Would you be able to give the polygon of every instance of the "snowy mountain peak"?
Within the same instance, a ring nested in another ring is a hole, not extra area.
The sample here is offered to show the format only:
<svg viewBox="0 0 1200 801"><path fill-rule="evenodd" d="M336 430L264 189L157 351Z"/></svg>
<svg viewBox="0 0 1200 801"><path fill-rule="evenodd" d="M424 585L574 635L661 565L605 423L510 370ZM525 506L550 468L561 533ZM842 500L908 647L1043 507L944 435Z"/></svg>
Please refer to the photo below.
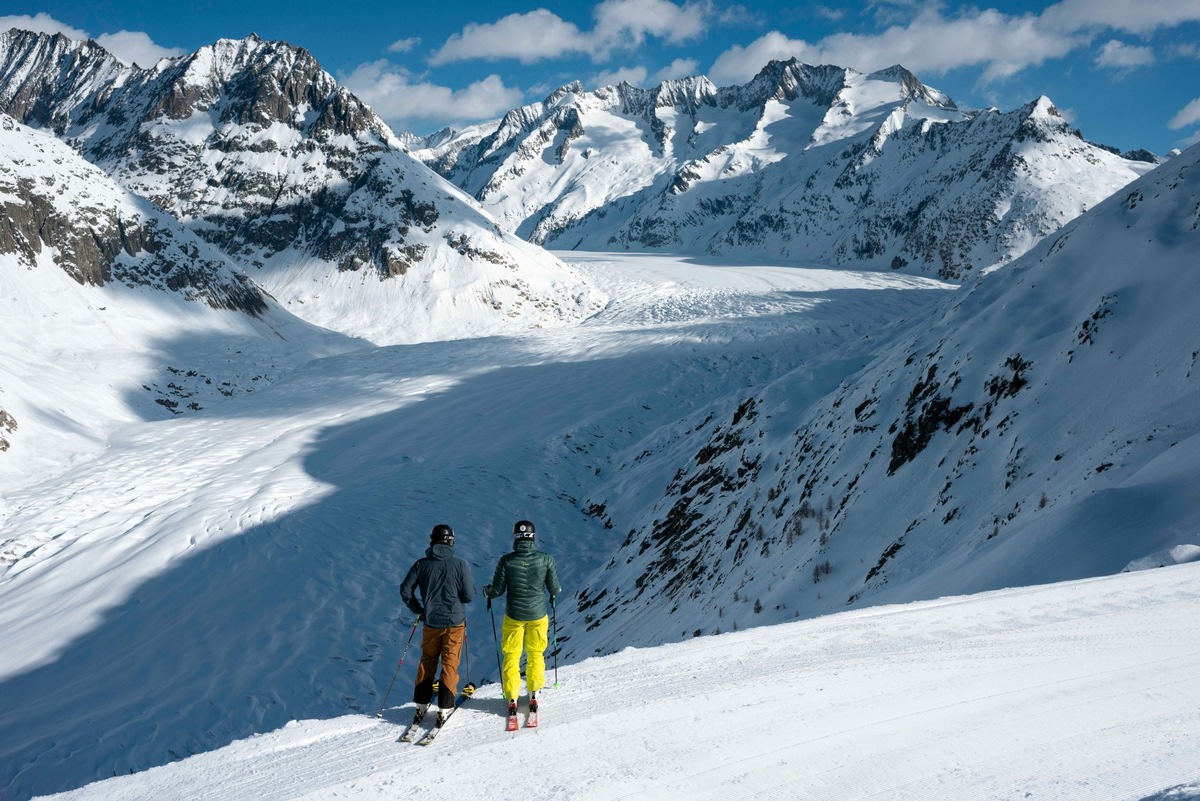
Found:
<svg viewBox="0 0 1200 801"><path fill-rule="evenodd" d="M61 132L73 124L90 118L89 107L102 92L123 85L132 73L130 68L93 41L77 42L60 33L48 34L12 29L0 35L0 109L23 122Z"/></svg>
<svg viewBox="0 0 1200 801"><path fill-rule="evenodd" d="M266 41L252 36L241 40L224 39L177 60L163 65L161 101L149 109L148 117L153 120L161 111L171 119L182 120L198 113L215 110L221 122L264 127L277 123L318 136L356 135L369 131L379 140L391 138L391 130L324 71L308 51L283 42Z"/></svg>
<svg viewBox="0 0 1200 801"><path fill-rule="evenodd" d="M844 87L853 71L832 65L813 66L794 58L784 61L772 60L745 86L737 88L738 106L743 110L763 106L768 100L791 101L803 97L818 105L829 106Z"/></svg>
<svg viewBox="0 0 1200 801"><path fill-rule="evenodd" d="M900 96L902 101L919 100L931 106L949 109L957 109L956 104L945 94L929 87L919 80L916 75L901 65L898 64L866 75L867 80L885 80L899 82L902 88Z"/></svg>
<svg viewBox="0 0 1200 801"><path fill-rule="evenodd" d="M718 88L705 76L693 76L685 78L662 81L654 90L656 108L670 108L674 107L693 111L701 105L713 103L718 94Z"/></svg>
<svg viewBox="0 0 1200 801"><path fill-rule="evenodd" d="M584 86L578 80L559 87L549 94L543 101L543 106L547 108L553 107L565 102L570 102L572 98L585 94Z"/></svg>
<svg viewBox="0 0 1200 801"><path fill-rule="evenodd" d="M1062 114L1049 97L1043 95L1028 103L1016 112L1015 116L1021 120L1015 135L1017 141L1022 142L1030 140L1045 144L1057 141L1067 142L1078 141L1082 138L1080 133Z"/></svg>

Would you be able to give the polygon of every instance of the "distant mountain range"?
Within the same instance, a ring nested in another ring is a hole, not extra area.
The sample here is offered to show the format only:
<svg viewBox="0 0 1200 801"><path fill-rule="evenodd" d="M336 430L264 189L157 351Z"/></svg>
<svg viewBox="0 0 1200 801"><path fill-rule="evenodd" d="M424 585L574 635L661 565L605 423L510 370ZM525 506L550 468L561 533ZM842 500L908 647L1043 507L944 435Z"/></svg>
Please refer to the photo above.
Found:
<svg viewBox="0 0 1200 801"><path fill-rule="evenodd" d="M542 250L517 239L408 154L389 128L369 109L322 70L307 51L279 42L223 40L149 69L127 66L94 43L14 30L0 35L0 112L24 124L52 131L127 190L151 201L229 257L292 312L320 325L382 343L434 338L450 330L495 333L514 327L576 321L594 312L604 300L573 272Z"/></svg>
<svg viewBox="0 0 1200 801"><path fill-rule="evenodd" d="M661 251L793 260L919 272L958 281L1015 258L1050 233L1154 166L1157 159L1146 151L1122 156L1084 140L1044 96L1013 112L964 110L900 66L867 75L836 66L810 66L794 60L770 63L747 85L719 88L703 77L667 81L647 90L623 83L587 93L578 82L559 88L543 101L510 111L498 123L404 139L414 154L474 197L497 218L529 241L561 249Z"/></svg>

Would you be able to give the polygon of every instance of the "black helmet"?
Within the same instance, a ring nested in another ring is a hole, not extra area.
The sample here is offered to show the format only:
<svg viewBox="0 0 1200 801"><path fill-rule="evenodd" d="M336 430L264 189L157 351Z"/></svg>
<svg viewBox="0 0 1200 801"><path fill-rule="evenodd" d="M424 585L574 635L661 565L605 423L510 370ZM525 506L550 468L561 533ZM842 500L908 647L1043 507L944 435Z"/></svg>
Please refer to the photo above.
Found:
<svg viewBox="0 0 1200 801"><path fill-rule="evenodd" d="M454 533L451 527L445 524L438 524L433 527L430 538L431 544L435 544L454 545Z"/></svg>
<svg viewBox="0 0 1200 801"><path fill-rule="evenodd" d="M535 528L533 523L527 520L520 520L514 524L513 535L515 539L534 539L535 533Z"/></svg>

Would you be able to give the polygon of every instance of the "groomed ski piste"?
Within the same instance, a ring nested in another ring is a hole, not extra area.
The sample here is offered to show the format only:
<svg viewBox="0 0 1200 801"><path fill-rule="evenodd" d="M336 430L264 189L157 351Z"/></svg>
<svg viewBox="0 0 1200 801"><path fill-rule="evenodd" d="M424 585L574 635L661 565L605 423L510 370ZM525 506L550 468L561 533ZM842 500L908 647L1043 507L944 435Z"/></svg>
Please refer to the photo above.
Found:
<svg viewBox="0 0 1200 801"><path fill-rule="evenodd" d="M367 714L289 722L282 728L184 761L55 796L62 801L158 801L165 799L296 801L303 799L633 799L887 799L891 801L986 799L1177 801L1200 798L1200 765L1194 760L1200 736L1200 565L1189 564L1096 579L856 611L585 660L561 670L558 687L544 692L540 729L504 733L504 704L494 683L481 689L428 748L397 742L412 705L389 708L381 721Z"/></svg>

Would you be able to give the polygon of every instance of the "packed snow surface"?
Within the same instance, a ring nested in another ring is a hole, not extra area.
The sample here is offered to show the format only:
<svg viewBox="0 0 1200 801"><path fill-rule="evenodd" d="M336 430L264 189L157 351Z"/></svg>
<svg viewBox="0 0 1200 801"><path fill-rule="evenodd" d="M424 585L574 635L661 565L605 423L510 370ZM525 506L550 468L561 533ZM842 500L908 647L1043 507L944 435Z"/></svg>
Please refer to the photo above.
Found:
<svg viewBox="0 0 1200 801"><path fill-rule="evenodd" d="M141 774L110 779L54 798L93 801L357 799L665 799L794 798L907 800L1014 799L1200 799L1200 767L1194 759L1200 727L1200 646L1194 626L1200 612L1200 566L1190 566L853 612L596 658L560 668L558 686L543 693L540 728L507 734L497 684L485 686L429 748L397 742L412 705L390 706L381 719L362 714L288 723L278 730Z"/></svg>

